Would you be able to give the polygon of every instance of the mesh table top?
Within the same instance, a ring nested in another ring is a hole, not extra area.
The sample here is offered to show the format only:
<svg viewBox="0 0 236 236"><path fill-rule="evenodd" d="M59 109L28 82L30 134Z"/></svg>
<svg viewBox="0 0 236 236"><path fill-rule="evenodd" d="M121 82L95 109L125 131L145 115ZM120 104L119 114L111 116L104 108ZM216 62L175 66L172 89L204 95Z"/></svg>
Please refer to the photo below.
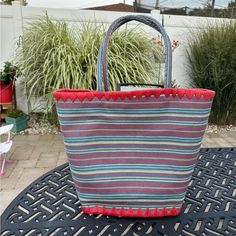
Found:
<svg viewBox="0 0 236 236"><path fill-rule="evenodd" d="M80 235L89 236L100 235L145 236L163 235L172 236L178 235L221 236L236 235L236 148L205 148L200 151L199 158L189 187L186 195L182 213L176 217L152 218L145 219L137 218L123 218L98 215L88 215L83 213L80 208L81 207L74 188L68 164L60 166L47 173L35 181L16 197L4 212L1 217L1 235L70 235Z"/></svg>

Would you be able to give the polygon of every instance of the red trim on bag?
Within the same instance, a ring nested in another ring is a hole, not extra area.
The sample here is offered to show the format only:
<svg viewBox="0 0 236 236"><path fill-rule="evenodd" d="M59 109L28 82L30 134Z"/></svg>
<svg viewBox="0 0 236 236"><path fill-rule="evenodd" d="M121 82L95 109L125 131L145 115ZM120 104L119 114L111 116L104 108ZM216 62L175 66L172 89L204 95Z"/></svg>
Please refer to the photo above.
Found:
<svg viewBox="0 0 236 236"><path fill-rule="evenodd" d="M158 97L163 94L167 97L171 96L176 97L177 95L180 99L186 97L191 100L194 95L198 101L202 96L206 100L211 100L214 98L215 92L211 90L204 89L184 88L159 88L157 89L145 89L141 90L119 91L99 91L91 90L69 89L62 89L56 90L53 94L57 101L61 99L65 101L68 99L74 101L78 99L82 102L85 98L90 101L96 98L100 100L104 98L107 100L113 99L115 101L119 99L122 100L128 98L129 100L135 97L139 99L142 97L146 97L148 100L152 96Z"/></svg>
<svg viewBox="0 0 236 236"><path fill-rule="evenodd" d="M99 214L115 216L132 217L155 217L174 216L180 214L181 210L181 208L177 209L178 208L173 207L169 209L164 208L160 210L157 208L153 209L155 210L151 210L148 208L145 209L147 210L143 210L140 208L137 210L130 208L127 210L126 211L123 207L119 209L113 207L109 209L104 206L100 207L97 205L93 206L95 207L86 206L88 207L82 207L83 212L89 214Z"/></svg>

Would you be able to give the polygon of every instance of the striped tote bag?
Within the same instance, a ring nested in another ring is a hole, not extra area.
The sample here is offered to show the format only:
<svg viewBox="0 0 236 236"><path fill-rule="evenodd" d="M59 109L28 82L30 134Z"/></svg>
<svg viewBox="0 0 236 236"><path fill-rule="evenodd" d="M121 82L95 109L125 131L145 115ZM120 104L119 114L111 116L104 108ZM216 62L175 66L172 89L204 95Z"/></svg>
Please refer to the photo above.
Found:
<svg viewBox="0 0 236 236"><path fill-rule="evenodd" d="M54 92L58 116L70 167L76 190L84 212L88 213L130 217L150 217L173 216L180 214L185 195L198 155L201 143L207 124L212 102L214 95L214 91L202 89L171 88L171 77L172 53L170 39L159 22L149 16L137 15L132 15L119 18L111 24L100 48L98 59L98 91L74 89L61 89ZM134 20L146 24L160 32L164 40L166 57L165 88L140 89L129 91L108 91L107 50L109 39L113 32L123 24Z"/></svg>

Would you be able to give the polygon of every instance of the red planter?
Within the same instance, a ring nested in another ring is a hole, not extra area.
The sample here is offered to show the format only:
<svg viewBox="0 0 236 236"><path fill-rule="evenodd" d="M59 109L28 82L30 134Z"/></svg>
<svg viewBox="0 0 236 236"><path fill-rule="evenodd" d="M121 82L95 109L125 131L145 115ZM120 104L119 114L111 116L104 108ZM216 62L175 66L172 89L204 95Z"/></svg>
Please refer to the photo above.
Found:
<svg viewBox="0 0 236 236"><path fill-rule="evenodd" d="M0 83L0 103L8 103L12 102L13 87L13 83L12 82L8 85L4 85L3 83Z"/></svg>

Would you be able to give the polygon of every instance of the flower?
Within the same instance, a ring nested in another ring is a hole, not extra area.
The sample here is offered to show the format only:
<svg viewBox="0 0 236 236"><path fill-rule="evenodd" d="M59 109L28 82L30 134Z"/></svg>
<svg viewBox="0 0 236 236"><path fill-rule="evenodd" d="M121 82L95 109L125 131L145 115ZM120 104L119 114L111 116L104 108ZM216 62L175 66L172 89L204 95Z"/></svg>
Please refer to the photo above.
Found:
<svg viewBox="0 0 236 236"><path fill-rule="evenodd" d="M159 37L153 38L152 39L154 43L155 44L159 46L164 47L164 45L162 37L158 36ZM173 40L171 43L172 49L172 53L178 46L179 48L180 42L177 40Z"/></svg>

